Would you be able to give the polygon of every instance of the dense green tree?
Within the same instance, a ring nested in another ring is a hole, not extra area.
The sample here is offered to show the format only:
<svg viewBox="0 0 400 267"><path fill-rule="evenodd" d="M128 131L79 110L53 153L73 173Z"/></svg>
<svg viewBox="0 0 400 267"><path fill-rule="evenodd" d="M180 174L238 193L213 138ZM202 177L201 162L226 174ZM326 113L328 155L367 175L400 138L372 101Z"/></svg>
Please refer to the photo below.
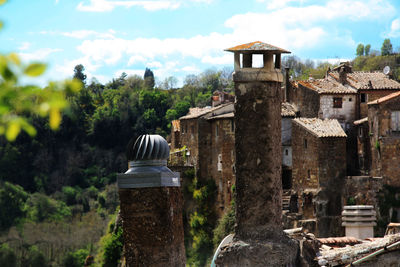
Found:
<svg viewBox="0 0 400 267"><path fill-rule="evenodd" d="M22 187L7 182L0 184L0 231L4 230L15 224L18 219L25 216L25 212L24 207L25 203L28 198L28 194L24 191Z"/></svg>
<svg viewBox="0 0 400 267"><path fill-rule="evenodd" d="M361 44L358 44L356 51L356 55L359 56L363 56L364 54L364 45L360 43Z"/></svg>
<svg viewBox="0 0 400 267"><path fill-rule="evenodd" d="M74 67L74 73L73 78L74 78L81 81L84 84L86 84L86 80L87 76L88 75L84 74L85 69L83 65L81 64L79 64Z"/></svg>
<svg viewBox="0 0 400 267"><path fill-rule="evenodd" d="M155 84L155 82L154 73L148 68L146 68L145 71L144 75L144 79L145 87L149 89L153 89Z"/></svg>
<svg viewBox="0 0 400 267"><path fill-rule="evenodd" d="M365 49L365 56L369 56L370 52L371 46L372 45L368 44L366 45L364 51Z"/></svg>
<svg viewBox="0 0 400 267"><path fill-rule="evenodd" d="M385 39L382 45L381 50L381 55L384 56L391 55L393 53L393 49L390 39Z"/></svg>
<svg viewBox="0 0 400 267"><path fill-rule="evenodd" d="M17 265L17 258L13 250L6 244L2 244L1 246L0 244L0 266L5 267L16 267Z"/></svg>

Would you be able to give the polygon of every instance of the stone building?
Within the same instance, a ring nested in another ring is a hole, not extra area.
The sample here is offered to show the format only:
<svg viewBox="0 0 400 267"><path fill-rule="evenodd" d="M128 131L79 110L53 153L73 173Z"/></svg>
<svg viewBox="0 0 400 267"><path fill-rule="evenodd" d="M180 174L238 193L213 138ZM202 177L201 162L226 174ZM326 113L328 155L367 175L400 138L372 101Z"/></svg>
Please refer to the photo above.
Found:
<svg viewBox="0 0 400 267"><path fill-rule="evenodd" d="M371 175L376 176L383 177L384 183L385 184L395 187L400 187L400 166L399 162L400 158L400 92L397 92L368 103L368 120L370 136L371 166Z"/></svg>
<svg viewBox="0 0 400 267"><path fill-rule="evenodd" d="M346 172L346 135L337 120L331 119L303 118L297 118L293 120L292 132L293 168L292 175L293 193L298 196L298 208L304 219L316 219L316 235L320 237L335 236L340 236L342 230L340 224L340 218L342 205L341 194Z"/></svg>
<svg viewBox="0 0 400 267"><path fill-rule="evenodd" d="M292 185L291 181L292 179L292 120L297 116L298 112L296 108L290 103L284 102L281 109L281 128L282 150L282 186L284 190L290 189Z"/></svg>
<svg viewBox="0 0 400 267"><path fill-rule="evenodd" d="M223 104L234 102L235 98L236 97L228 92L216 90L218 91L214 91L212 97L212 107L214 107Z"/></svg>
<svg viewBox="0 0 400 267"><path fill-rule="evenodd" d="M360 155L357 146L357 137L356 126L352 123L367 116L367 102L400 90L400 83L391 79L382 72L353 72L350 63L346 62L341 64L333 70L328 70L323 79L315 79L311 78L307 81L295 81L287 85L286 94L289 102L294 103L298 108L302 117L314 117L324 119L337 119L348 136L347 141L347 172L350 176L365 173L365 161L368 160L367 155L358 161L353 159Z"/></svg>
<svg viewBox="0 0 400 267"><path fill-rule="evenodd" d="M169 161L171 165L180 165L193 166L197 173L198 179L213 179L218 189L218 194L216 206L219 214L229 207L232 199L232 195L231 188L235 180L235 161L234 144L235 140L234 107L234 103L229 103L213 107L199 108L192 108L187 115L172 123L171 138L171 154L174 159ZM292 119L297 116L297 110L291 103L282 103L281 111L282 125L281 123L282 139L282 181L284 189L291 189L292 154L291 140L292 136ZM181 147L185 148L184 152Z"/></svg>

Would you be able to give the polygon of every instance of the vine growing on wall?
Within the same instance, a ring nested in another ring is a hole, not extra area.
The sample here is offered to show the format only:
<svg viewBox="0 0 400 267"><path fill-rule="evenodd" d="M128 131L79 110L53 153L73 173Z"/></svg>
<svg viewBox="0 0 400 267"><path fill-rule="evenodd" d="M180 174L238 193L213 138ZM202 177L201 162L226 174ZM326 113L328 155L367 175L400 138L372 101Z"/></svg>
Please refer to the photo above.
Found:
<svg viewBox="0 0 400 267"><path fill-rule="evenodd" d="M217 193L216 188L217 188L213 179L209 179L204 181L200 181L196 178L194 178L188 189L191 191L193 199L195 203L195 211L189 215L189 222L191 242L187 247L187 264L190 266L205 266L208 260L211 258L213 250L213 230L215 226L216 218L214 211L213 204Z"/></svg>

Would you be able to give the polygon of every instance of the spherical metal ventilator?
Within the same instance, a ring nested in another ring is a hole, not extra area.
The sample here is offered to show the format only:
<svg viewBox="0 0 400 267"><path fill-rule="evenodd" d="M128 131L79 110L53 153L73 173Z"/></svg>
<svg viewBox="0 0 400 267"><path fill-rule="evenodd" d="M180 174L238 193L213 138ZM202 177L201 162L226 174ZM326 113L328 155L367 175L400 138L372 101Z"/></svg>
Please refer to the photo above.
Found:
<svg viewBox="0 0 400 267"><path fill-rule="evenodd" d="M142 135L138 137L134 143L132 141L128 144L127 157L129 161L153 160L168 160L170 150L167 142L164 138L159 135L149 135L145 134L147 135Z"/></svg>
<svg viewBox="0 0 400 267"><path fill-rule="evenodd" d="M132 138L127 147L127 156L129 163L129 169L123 174L118 174L117 179L119 188L136 188L151 187L174 186L180 186L179 173L173 172L167 167L167 160L169 157L170 150L167 141L159 135L141 135L136 139Z"/></svg>

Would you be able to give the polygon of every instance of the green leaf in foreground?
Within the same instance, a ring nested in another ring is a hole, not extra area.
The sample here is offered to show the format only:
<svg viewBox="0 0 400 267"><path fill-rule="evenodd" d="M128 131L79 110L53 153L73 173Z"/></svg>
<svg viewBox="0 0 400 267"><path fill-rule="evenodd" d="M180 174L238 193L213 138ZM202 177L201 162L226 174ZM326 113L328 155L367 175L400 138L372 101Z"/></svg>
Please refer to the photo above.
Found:
<svg viewBox="0 0 400 267"><path fill-rule="evenodd" d="M24 72L27 76L36 77L41 75L42 74L43 74L46 69L46 65L41 63L32 63L25 68Z"/></svg>

